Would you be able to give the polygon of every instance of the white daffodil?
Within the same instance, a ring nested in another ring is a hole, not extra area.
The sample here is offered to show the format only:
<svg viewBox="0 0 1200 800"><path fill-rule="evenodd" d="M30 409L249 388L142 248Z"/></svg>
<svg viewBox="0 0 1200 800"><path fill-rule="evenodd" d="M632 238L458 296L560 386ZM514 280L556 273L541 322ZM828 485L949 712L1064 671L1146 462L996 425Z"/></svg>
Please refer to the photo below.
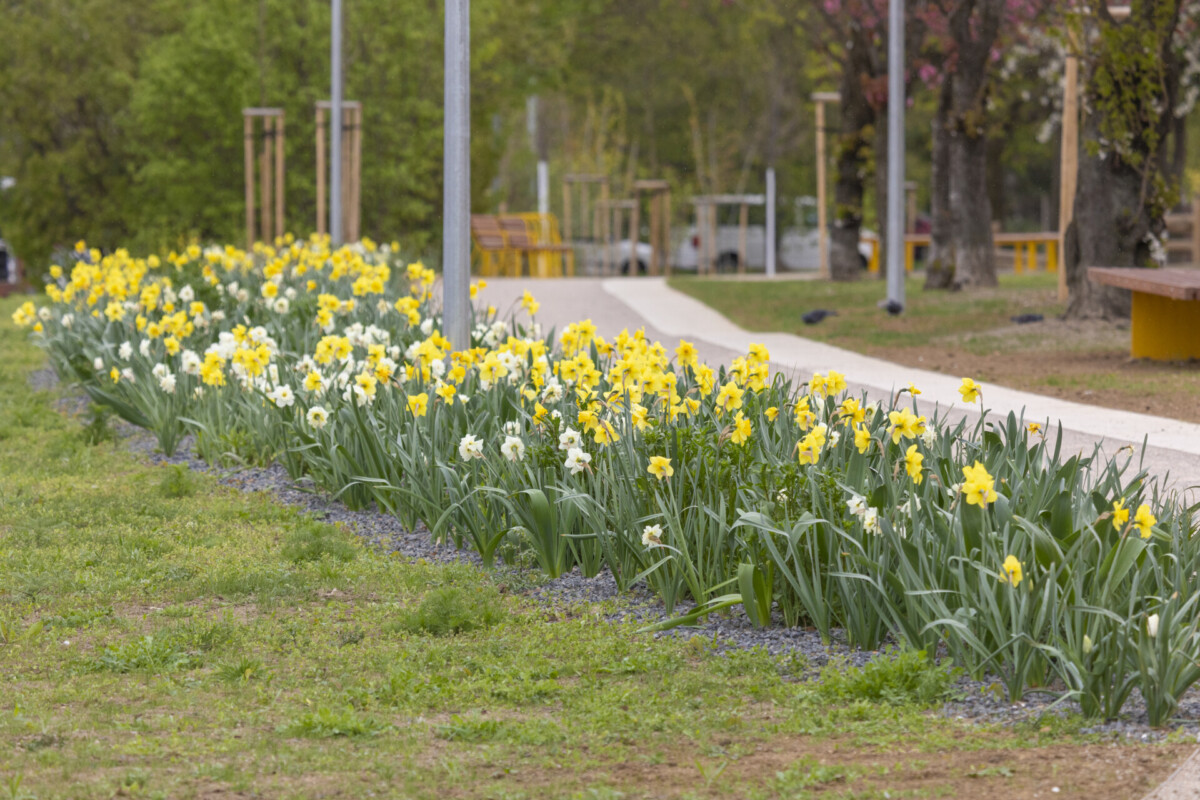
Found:
<svg viewBox="0 0 1200 800"><path fill-rule="evenodd" d="M642 534L642 543L644 547L651 548L661 546L662 528L659 524L644 526Z"/></svg>
<svg viewBox="0 0 1200 800"><path fill-rule="evenodd" d="M483 442L472 434L466 434L460 441L458 451L461 458L466 461L476 458L483 458Z"/></svg>
<svg viewBox="0 0 1200 800"><path fill-rule="evenodd" d="M579 432L569 427L559 436L559 449L563 451L568 451L574 448L578 448L581 442L581 436Z"/></svg>
<svg viewBox="0 0 1200 800"><path fill-rule="evenodd" d="M309 425L315 429L321 429L327 424L328 418L328 412L321 406L314 406L307 412L306 419Z"/></svg>
<svg viewBox="0 0 1200 800"><path fill-rule="evenodd" d="M503 456L510 462L518 462L523 460L526 448L525 444L521 438L511 435L506 437L500 449Z"/></svg>
<svg viewBox="0 0 1200 800"><path fill-rule="evenodd" d="M588 468L592 456L576 446L569 449L564 465L574 475L578 474Z"/></svg>

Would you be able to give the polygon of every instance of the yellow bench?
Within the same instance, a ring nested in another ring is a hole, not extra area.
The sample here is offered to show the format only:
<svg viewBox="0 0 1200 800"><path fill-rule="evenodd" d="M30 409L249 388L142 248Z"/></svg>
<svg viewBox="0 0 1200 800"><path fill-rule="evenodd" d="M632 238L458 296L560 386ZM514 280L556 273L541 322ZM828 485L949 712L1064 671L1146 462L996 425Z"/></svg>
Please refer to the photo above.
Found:
<svg viewBox="0 0 1200 800"><path fill-rule="evenodd" d="M1158 360L1180 360L1200 358L1200 270L1183 268L1114 268L1090 267L1087 278L1096 283L1127 289L1132 292L1131 353L1132 357Z"/></svg>

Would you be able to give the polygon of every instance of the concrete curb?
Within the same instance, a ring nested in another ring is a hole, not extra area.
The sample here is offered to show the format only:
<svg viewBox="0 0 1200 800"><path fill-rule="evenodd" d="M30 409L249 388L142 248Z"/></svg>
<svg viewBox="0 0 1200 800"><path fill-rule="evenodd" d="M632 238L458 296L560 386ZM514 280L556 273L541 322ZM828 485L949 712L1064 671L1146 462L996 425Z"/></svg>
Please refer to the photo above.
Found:
<svg viewBox="0 0 1200 800"><path fill-rule="evenodd" d="M1194 800L1200 797L1200 749L1198 749L1185 761L1161 784L1142 799L1144 800Z"/></svg>

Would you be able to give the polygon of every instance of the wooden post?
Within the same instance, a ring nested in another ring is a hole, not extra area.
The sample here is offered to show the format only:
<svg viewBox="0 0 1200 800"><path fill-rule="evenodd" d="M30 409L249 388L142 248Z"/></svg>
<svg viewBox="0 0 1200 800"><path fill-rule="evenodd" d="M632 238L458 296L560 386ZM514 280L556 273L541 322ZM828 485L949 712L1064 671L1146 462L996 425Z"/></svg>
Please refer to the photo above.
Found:
<svg viewBox="0 0 1200 800"><path fill-rule="evenodd" d="M245 180L246 226L246 246L247 252L252 248L254 241L255 184L254 167L254 132L253 117L244 114L244 158Z"/></svg>
<svg viewBox="0 0 1200 800"><path fill-rule="evenodd" d="M719 238L719 232L716 228L716 203L708 205L708 231L709 235L708 246L708 253L710 258L712 258L712 266L709 267L710 271L716 271L716 262L721 256L721 248Z"/></svg>
<svg viewBox="0 0 1200 800"><path fill-rule="evenodd" d="M659 267L660 247L659 227L661 210L658 193L652 191L649 195L649 213L650 217L649 224L649 242L651 246L651 256L648 274L657 276Z"/></svg>
<svg viewBox="0 0 1200 800"><path fill-rule="evenodd" d="M272 239L271 209L272 205L272 153L273 121L272 117L264 117L262 121L263 131L263 139L261 159L261 205L260 222L261 238L264 243L270 243Z"/></svg>
<svg viewBox="0 0 1200 800"><path fill-rule="evenodd" d="M570 244L572 240L571 199L571 184L565 177L562 183L562 193L563 207L561 225L562 236L564 243Z"/></svg>
<svg viewBox="0 0 1200 800"><path fill-rule="evenodd" d="M1076 193L1078 162L1078 78L1079 58L1074 53L1074 42L1069 40L1065 66L1061 137L1060 198L1059 221L1059 251L1065 259L1066 252L1065 241L1066 232L1073 218L1073 207ZM1064 261L1063 268L1058 270L1058 298L1060 302L1068 301L1067 269Z"/></svg>
<svg viewBox="0 0 1200 800"><path fill-rule="evenodd" d="M1193 196L1192 207L1192 247L1191 260L1194 265L1200 265L1200 190Z"/></svg>
<svg viewBox="0 0 1200 800"><path fill-rule="evenodd" d="M672 209L670 188L664 191L663 201L664 205L663 222L664 262L664 273L669 277L671 273L671 255L670 248L671 244L670 227L671 213Z"/></svg>
<svg viewBox="0 0 1200 800"><path fill-rule="evenodd" d="M738 273L745 275L747 267L747 240L748 218L748 205L742 202L739 209L738 259Z"/></svg>
<svg viewBox="0 0 1200 800"><path fill-rule="evenodd" d="M640 196L636 189L633 193L634 200L634 204L631 210L631 216L629 236L630 245L629 276L636 276L638 267L637 248L640 232Z"/></svg>
<svg viewBox="0 0 1200 800"><path fill-rule="evenodd" d="M613 211L608 205L610 198L609 185L607 179L601 183L601 200L602 208L600 237L602 241L602 275L608 276L610 268L610 254L609 245L611 238L612 217Z"/></svg>
<svg viewBox="0 0 1200 800"><path fill-rule="evenodd" d="M1058 267L1057 260L1058 240L1050 240L1046 242L1047 254L1047 272L1055 272Z"/></svg>
<svg viewBox="0 0 1200 800"><path fill-rule="evenodd" d="M361 104L356 107L355 116L356 125L354 138L355 142L353 171L354 181L354 235L356 240L361 238L361 201L362 197L361 176L363 129L363 112Z"/></svg>
<svg viewBox="0 0 1200 800"><path fill-rule="evenodd" d="M326 159L325 130L325 117L324 110L318 106L316 110L316 196L317 220L316 229L319 235L327 234L326 191L327 172Z"/></svg>
<svg viewBox="0 0 1200 800"><path fill-rule="evenodd" d="M277 238L282 238L286 234L285 213L285 147L285 117L282 110L276 120L275 163L275 234Z"/></svg>
<svg viewBox="0 0 1200 800"><path fill-rule="evenodd" d="M907 206L906 215L906 225L905 229L907 233L915 233L918 213L917 198L917 183L914 181L909 181L905 183Z"/></svg>
<svg viewBox="0 0 1200 800"><path fill-rule="evenodd" d="M1038 245L1034 240L1027 243L1027 268L1029 272L1037 272L1037 251Z"/></svg>
<svg viewBox="0 0 1200 800"><path fill-rule="evenodd" d="M341 175L341 186L337 188L341 192L342 230L348 244L352 240L350 228L351 212L350 194L351 184L350 167L352 162L351 153L352 143L349 134L351 127L346 108L343 104L342 122Z"/></svg>
<svg viewBox="0 0 1200 800"><path fill-rule="evenodd" d="M829 260L829 247L827 229L826 169L825 118L825 102L818 100L816 107L817 187L819 266L820 277L828 279L830 275Z"/></svg>

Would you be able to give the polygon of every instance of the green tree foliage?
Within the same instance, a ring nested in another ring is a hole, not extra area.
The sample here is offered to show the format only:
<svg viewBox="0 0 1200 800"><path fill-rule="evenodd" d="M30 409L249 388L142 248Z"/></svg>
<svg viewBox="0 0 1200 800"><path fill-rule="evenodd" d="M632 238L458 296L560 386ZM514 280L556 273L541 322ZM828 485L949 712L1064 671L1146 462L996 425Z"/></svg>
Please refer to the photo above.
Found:
<svg viewBox="0 0 1200 800"><path fill-rule="evenodd" d="M83 237L102 248L176 246L187 237L240 241L244 216L242 107L266 105L284 107L287 121L287 228L304 234L315 226L315 101L328 98L329 10L328 0L50 0L46 2L13 2L0 6L0 27L7 41L0 62L0 173L18 179L0 202L1 228L31 264L43 260L52 247ZM378 237L403 236L407 245L419 249L436 241L441 209L442 4L428 0L344 0L345 96L363 102L363 232ZM542 83L549 86L571 40L565 27L574 3L545 4L529 0L474 0L472 7L473 190L477 204L485 202L503 144L492 134L493 118Z"/></svg>

